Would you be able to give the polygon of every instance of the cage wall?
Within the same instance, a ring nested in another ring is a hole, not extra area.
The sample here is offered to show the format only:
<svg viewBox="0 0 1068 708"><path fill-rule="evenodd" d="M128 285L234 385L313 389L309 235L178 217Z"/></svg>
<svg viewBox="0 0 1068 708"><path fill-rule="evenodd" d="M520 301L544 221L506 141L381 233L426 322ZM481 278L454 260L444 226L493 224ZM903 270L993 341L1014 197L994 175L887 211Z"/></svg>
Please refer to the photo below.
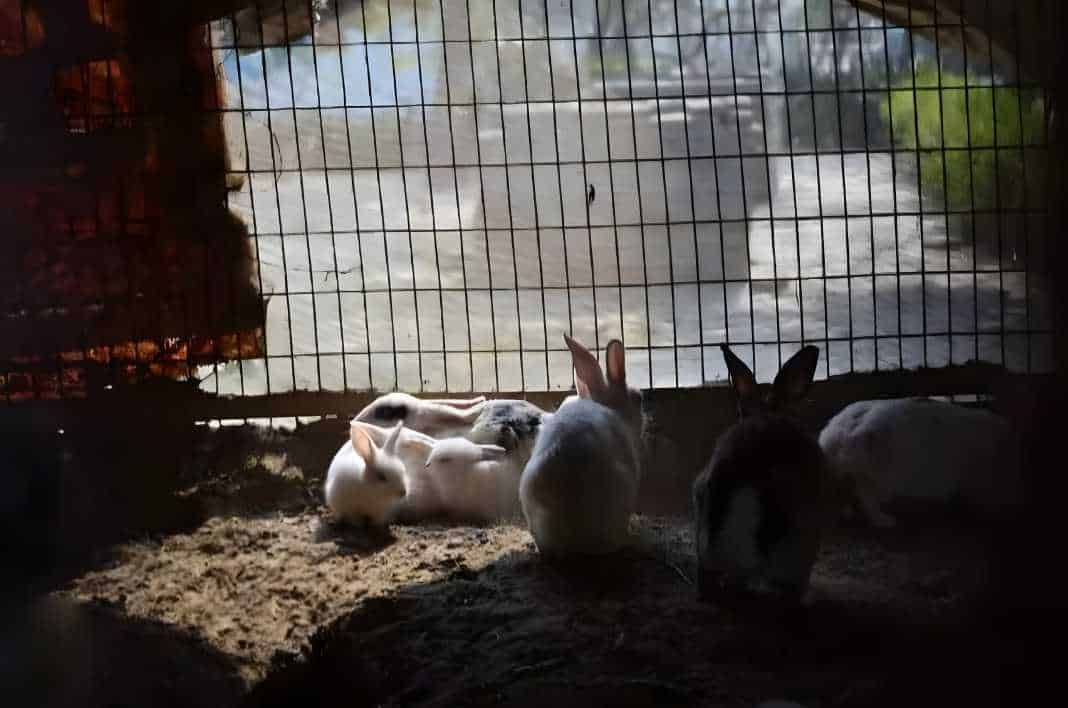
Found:
<svg viewBox="0 0 1068 708"><path fill-rule="evenodd" d="M253 395L299 390L540 391L569 389L573 379L563 331L600 350L614 336L625 340L631 382L652 389L698 386L726 378L718 344L727 342L766 380L802 342L821 346L820 378L839 373L936 367L975 360L1003 363L1013 371L1044 372L1053 366L1049 284L1041 273L1045 247L1046 102L1043 90L1013 57L1020 46L997 46L960 16L924 15L906 28L885 20L870 2L779 0L524 2L517 0L265 0L240 4L205 29L221 86L219 104L204 111L223 118L228 156L227 204L248 229L254 285L266 311L262 340L193 369L207 392Z"/></svg>

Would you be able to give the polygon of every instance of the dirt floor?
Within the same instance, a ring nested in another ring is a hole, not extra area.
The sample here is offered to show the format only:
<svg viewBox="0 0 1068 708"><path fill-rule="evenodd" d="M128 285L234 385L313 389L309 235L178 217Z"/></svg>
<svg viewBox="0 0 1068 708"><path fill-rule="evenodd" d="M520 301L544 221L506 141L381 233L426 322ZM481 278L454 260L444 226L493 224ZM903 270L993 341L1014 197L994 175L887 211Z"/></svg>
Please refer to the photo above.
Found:
<svg viewBox="0 0 1068 708"><path fill-rule="evenodd" d="M194 532L120 547L111 565L79 577L60 596L128 618L164 624L221 659L226 680L239 679L241 688L228 697L254 705L286 705L345 695L348 705L594 705L754 705L763 699L790 698L811 706L875 705L896 695L915 703L914 689L930 695L924 658L965 647L970 605L984 585L987 569L979 541L951 528L929 528L922 534L877 535L849 529L829 540L815 573L812 603L803 620L785 624L749 613L738 614L698 601L692 582L688 526L666 517L637 518L635 550L580 567L551 567L539 559L524 528L399 527L381 537L332 527L313 510L255 518L213 518ZM972 685L977 700L998 687Z"/></svg>
<svg viewBox="0 0 1068 708"><path fill-rule="evenodd" d="M811 602L804 611L782 619L757 608L730 610L697 600L689 522L675 516L637 515L632 549L616 556L564 566L545 564L523 527L397 526L381 534L349 529L327 521L317 495L330 448L273 434L254 442L224 430L203 438L179 477L184 507L195 510L178 531L145 533L114 546L7 623L0 639L0 680L15 683L0 694L26 696L17 706L232 706L309 705L385 706L696 705L753 706L765 699L792 699L806 706L1000 705L1005 667L1023 662L1018 640L986 619L983 601L993 572L988 547L992 534L938 514L887 532L844 526L827 540L814 572Z"/></svg>

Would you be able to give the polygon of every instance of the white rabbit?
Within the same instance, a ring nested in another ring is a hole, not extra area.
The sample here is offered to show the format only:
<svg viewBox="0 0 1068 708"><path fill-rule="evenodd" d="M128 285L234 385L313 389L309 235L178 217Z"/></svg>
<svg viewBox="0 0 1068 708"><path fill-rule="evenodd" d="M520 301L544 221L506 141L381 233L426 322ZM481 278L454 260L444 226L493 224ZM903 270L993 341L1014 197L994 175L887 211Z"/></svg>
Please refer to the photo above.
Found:
<svg viewBox="0 0 1068 708"><path fill-rule="evenodd" d="M422 473L427 459L435 443L435 439L427 435L406 427L402 421L390 428L386 428L353 420L350 424L350 432L357 427L366 432L377 446L381 448L385 446L390 436L397 430L397 439L389 453L399 458L405 469L405 480Z"/></svg>
<svg viewBox="0 0 1068 708"><path fill-rule="evenodd" d="M440 495L441 503L448 516L485 522L517 516L520 510L518 489L523 467L516 454L510 454L503 447L492 444L477 444L464 438L457 437L437 441L425 465Z"/></svg>
<svg viewBox="0 0 1068 708"><path fill-rule="evenodd" d="M564 334L565 341L571 350L580 400L571 402L557 410L543 426L521 478L519 492L523 512L538 549L543 554L551 556L573 553L609 553L627 544L630 515L634 509L641 476L639 444L642 422L640 393L626 386L624 346L618 339L609 342L606 352L607 382L594 355L576 341Z"/></svg>
<svg viewBox="0 0 1068 708"><path fill-rule="evenodd" d="M386 517L387 522L415 523L440 515L446 511L442 501L439 486L427 469L427 460L436 442L432 437L405 427L403 422L398 422L394 429L389 430L353 420L352 429L361 428L377 443L392 435L394 430L399 431L396 442L389 450L381 449L370 467L375 469L384 468L395 469L398 461L402 472L404 491L403 498L394 501Z"/></svg>
<svg viewBox="0 0 1068 708"><path fill-rule="evenodd" d="M354 421L389 427L400 421L409 429L436 437L444 437L464 434L471 429L486 402L484 397L480 396L469 399L420 399L406 393L395 392L380 396L358 413Z"/></svg>
<svg viewBox="0 0 1068 708"><path fill-rule="evenodd" d="M895 525L895 518L881 510L881 505L892 500L961 501L980 511L994 513L1010 510L1020 501L1019 470L1015 437L1007 420L991 412L923 398L858 401L849 405L828 422L820 434L819 442L830 462L834 473L854 486L857 505L869 523L883 528Z"/></svg>
<svg viewBox="0 0 1068 708"><path fill-rule="evenodd" d="M404 497L406 492L404 463L394 454L402 427L399 423L389 434L381 449L374 441L368 429L360 425L351 425L350 438L336 453L329 467L324 487L324 496L327 507L338 517L351 523L367 523L378 525L388 523L394 505Z"/></svg>
<svg viewBox="0 0 1068 708"><path fill-rule="evenodd" d="M580 400L580 396L576 394L571 394L564 398L557 407L557 412L566 405Z"/></svg>

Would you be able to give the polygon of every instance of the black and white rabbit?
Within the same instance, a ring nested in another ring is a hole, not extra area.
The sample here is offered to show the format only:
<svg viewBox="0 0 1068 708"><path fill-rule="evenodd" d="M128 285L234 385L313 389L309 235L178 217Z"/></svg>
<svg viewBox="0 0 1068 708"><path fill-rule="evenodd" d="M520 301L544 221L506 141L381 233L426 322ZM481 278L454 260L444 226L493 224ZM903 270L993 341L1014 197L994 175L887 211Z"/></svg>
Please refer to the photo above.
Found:
<svg viewBox="0 0 1068 708"><path fill-rule="evenodd" d="M834 516L839 492L828 473L828 465L816 438L785 412L785 407L803 397L813 379L819 354L818 347L805 346L785 363L771 386L758 385L751 370L725 345L721 345L738 405L739 421L720 436L710 460L693 485L699 592L706 599L728 596L739 590L744 594L774 595L790 603L803 599L825 527Z"/></svg>
<svg viewBox="0 0 1068 708"><path fill-rule="evenodd" d="M378 397L357 414L353 421L371 424L390 429L398 422L404 422L405 428L437 438L466 434L480 415L487 400L482 395L468 399L421 399L403 392L391 392Z"/></svg>
<svg viewBox="0 0 1068 708"><path fill-rule="evenodd" d="M510 452L518 450L523 463L528 459L542 424L550 414L528 401L517 399L488 399L481 408L479 415L471 427L463 436L474 443L498 445Z"/></svg>

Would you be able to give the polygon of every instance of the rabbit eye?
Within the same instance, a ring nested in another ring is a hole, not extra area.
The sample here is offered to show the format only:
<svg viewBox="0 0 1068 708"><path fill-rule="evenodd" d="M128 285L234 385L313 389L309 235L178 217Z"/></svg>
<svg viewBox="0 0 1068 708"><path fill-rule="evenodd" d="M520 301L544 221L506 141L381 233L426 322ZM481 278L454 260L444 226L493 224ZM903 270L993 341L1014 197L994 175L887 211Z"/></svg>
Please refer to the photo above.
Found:
<svg viewBox="0 0 1068 708"><path fill-rule="evenodd" d="M380 482L385 482L386 480L386 476L383 472L379 471L375 471L375 478Z"/></svg>

